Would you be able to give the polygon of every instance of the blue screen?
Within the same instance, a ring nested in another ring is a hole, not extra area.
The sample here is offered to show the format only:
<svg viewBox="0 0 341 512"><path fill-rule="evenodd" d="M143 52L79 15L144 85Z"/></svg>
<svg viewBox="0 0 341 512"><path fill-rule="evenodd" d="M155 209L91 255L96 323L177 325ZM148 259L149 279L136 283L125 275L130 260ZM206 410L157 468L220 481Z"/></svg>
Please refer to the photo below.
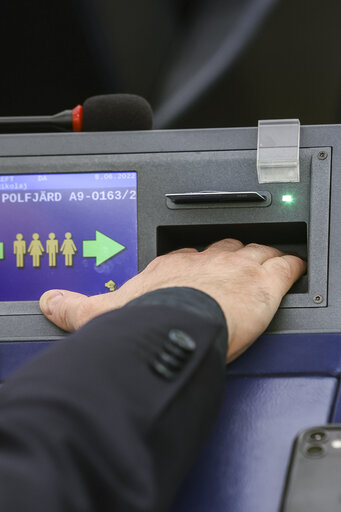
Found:
<svg viewBox="0 0 341 512"><path fill-rule="evenodd" d="M137 273L137 223L136 172L95 172L86 173L0 175L0 301L38 300L44 291L54 288L67 289L89 295L113 291Z"/></svg>

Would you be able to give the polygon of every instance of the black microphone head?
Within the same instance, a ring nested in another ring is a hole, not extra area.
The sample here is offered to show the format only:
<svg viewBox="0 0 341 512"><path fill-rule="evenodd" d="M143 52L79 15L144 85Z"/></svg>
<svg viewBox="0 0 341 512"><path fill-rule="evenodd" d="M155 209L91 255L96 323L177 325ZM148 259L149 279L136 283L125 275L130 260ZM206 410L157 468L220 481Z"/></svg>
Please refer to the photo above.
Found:
<svg viewBox="0 0 341 512"><path fill-rule="evenodd" d="M90 97L83 103L83 124L82 131L124 131L128 130L133 131L144 130L148 130L152 128L152 121L153 113L150 104L143 98L139 96L130 94L109 94Z"/></svg>

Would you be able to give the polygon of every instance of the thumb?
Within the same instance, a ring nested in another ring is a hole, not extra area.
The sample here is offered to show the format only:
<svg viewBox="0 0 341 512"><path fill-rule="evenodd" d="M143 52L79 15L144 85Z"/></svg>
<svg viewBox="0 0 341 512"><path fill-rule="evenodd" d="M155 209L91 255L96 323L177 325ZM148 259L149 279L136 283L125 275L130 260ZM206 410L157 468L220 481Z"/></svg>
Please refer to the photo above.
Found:
<svg viewBox="0 0 341 512"><path fill-rule="evenodd" d="M64 330L68 331L72 331L78 328L82 323L80 318L81 304L85 302L89 298L85 295L65 290L58 290L49 290L42 295L40 299L40 308L43 314L52 322Z"/></svg>

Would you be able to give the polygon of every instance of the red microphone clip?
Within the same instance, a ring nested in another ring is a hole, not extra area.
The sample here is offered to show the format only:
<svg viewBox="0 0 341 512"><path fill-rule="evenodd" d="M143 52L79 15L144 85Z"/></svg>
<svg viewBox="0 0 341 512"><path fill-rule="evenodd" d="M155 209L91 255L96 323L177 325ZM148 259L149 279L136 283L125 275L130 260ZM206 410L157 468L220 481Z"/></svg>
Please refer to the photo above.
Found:
<svg viewBox="0 0 341 512"><path fill-rule="evenodd" d="M82 131L83 119L83 109L82 105L77 105L72 111L72 123L73 131L76 132L80 132Z"/></svg>

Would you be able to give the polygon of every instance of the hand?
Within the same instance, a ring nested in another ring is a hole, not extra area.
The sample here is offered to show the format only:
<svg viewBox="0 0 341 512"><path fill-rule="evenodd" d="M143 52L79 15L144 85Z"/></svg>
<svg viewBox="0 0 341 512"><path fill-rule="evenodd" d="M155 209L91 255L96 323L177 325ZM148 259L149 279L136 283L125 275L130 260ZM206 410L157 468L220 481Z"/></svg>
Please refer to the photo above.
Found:
<svg viewBox="0 0 341 512"><path fill-rule="evenodd" d="M232 360L242 353L267 327L278 308L282 298L292 285L306 270L306 263L296 256L286 255L274 248L256 244L245 245L233 239L226 239L213 244L200 253L194 249L182 249L157 258L148 265L145 270L127 282L115 292L90 297L65 290L50 290L41 297L40 306L43 313L53 322L64 330L71 331L78 328L96 316L113 309L120 308L131 300L156 289L178 286L185 286L198 289L214 298L220 305L227 321L229 336L228 362Z"/></svg>

